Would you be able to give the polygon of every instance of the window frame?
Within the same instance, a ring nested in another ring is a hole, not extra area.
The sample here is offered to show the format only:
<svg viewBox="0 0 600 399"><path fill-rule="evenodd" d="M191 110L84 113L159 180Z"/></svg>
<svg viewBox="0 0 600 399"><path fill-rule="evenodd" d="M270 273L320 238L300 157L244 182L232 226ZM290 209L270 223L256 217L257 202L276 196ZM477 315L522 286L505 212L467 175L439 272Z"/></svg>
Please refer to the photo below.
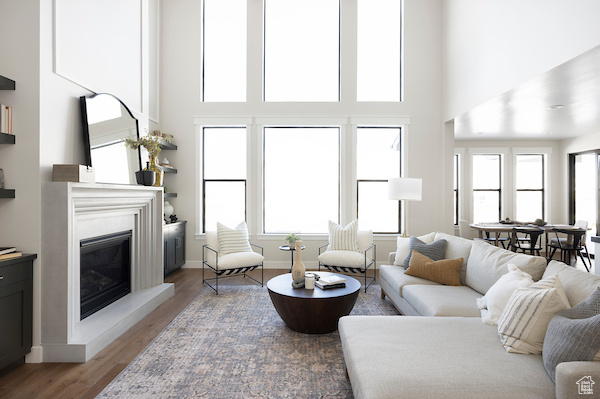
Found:
<svg viewBox="0 0 600 399"><path fill-rule="evenodd" d="M500 151L488 151L476 152L472 153L471 160L471 199L471 207L472 217L475 213L475 209L474 192L498 192L498 220L502 220L502 214L504 202L505 202L503 197L504 193L503 186L504 188L504 158L505 154ZM498 182L499 182L498 189L478 189L474 188L473 180L473 160L475 156L497 156L499 165ZM475 221L473 216L471 220Z"/></svg>
<svg viewBox="0 0 600 399"><path fill-rule="evenodd" d="M518 209L519 204L517 198L517 194L520 192L539 192L542 194L541 201L542 201L541 208L542 213L541 217L544 221L546 218L546 173L547 175L546 167L547 159L546 154L540 153L535 153L517 152L514 154L515 184L515 191L514 212L516 217ZM522 189L518 188L516 182L517 182L518 164L517 160L519 156L540 156L542 161L542 174L541 178L542 182L542 189Z"/></svg>

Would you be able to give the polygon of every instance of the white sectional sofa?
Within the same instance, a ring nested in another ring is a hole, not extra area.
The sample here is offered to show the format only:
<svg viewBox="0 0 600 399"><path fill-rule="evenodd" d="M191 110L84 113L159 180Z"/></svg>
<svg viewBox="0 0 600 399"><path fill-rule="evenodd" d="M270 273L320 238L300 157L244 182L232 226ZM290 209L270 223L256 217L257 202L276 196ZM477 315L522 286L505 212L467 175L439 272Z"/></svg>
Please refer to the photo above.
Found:
<svg viewBox="0 0 600 399"><path fill-rule="evenodd" d="M405 274L404 268L398 265L408 253L408 241L399 240L397 252L390 254L390 264L380 266L382 298L387 297L405 316L347 316L340 320L339 328L346 365L355 398L483 398L563 398L578 397L578 382L584 376L596 381L596 395L600 396L600 362L596 361L560 363L556 369L556 385L550 378L544 366L542 355L509 353L500 342L497 325L483 324L477 302L501 276L508 272L507 266L510 262L531 275L534 281L558 274L568 301L573 306L584 300L600 286L600 277L577 270L560 262L552 261L547 267L545 258L513 253L481 241L472 241L441 233L433 233L419 238L428 243L441 238L447 240L445 259L464 258L460 274L461 286L448 286Z"/></svg>

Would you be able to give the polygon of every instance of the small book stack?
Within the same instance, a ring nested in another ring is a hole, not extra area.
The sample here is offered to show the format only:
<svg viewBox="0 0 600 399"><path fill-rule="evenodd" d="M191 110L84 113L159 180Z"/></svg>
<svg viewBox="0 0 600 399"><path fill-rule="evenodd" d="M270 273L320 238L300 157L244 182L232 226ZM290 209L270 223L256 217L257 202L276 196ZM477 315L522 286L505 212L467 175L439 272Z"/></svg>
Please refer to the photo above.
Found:
<svg viewBox="0 0 600 399"><path fill-rule="evenodd" d="M0 247L0 261L4 260L8 260L14 258L20 257L23 255L22 252L18 252L15 247Z"/></svg>
<svg viewBox="0 0 600 399"><path fill-rule="evenodd" d="M336 288L343 288L347 285L345 283L346 279L335 275L331 275L333 276L321 277L315 282L316 286L324 290Z"/></svg>

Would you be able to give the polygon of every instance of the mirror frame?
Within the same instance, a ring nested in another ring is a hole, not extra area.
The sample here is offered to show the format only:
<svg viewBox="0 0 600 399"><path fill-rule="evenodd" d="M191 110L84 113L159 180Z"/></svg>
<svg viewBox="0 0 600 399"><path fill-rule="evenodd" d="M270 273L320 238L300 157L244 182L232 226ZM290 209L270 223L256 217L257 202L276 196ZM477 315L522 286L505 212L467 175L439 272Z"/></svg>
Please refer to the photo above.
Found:
<svg viewBox="0 0 600 399"><path fill-rule="evenodd" d="M80 97L80 105L82 122L84 147L85 161L87 166L93 166L91 156L91 149L89 125L88 122L87 105L86 101L101 95L107 95L112 97L117 100L135 122L136 133L138 140L140 136L139 131L139 124L138 120L127 106L117 97L109 93L94 93L94 94ZM140 148L134 151L137 151L138 171L142 170L141 153ZM107 183L110 184L119 184L117 183ZM100 183L106 183L105 181Z"/></svg>

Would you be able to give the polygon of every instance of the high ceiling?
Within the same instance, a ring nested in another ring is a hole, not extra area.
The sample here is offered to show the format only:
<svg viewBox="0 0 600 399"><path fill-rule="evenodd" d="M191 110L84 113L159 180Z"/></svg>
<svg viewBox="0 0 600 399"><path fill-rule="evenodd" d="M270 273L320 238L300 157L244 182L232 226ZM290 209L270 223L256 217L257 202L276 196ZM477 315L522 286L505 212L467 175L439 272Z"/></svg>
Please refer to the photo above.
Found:
<svg viewBox="0 0 600 399"><path fill-rule="evenodd" d="M600 45L583 54L523 84L516 88L478 106L455 118L455 139L460 140L507 140L529 140L533 139L550 140L559 140L587 134L600 132Z"/></svg>

